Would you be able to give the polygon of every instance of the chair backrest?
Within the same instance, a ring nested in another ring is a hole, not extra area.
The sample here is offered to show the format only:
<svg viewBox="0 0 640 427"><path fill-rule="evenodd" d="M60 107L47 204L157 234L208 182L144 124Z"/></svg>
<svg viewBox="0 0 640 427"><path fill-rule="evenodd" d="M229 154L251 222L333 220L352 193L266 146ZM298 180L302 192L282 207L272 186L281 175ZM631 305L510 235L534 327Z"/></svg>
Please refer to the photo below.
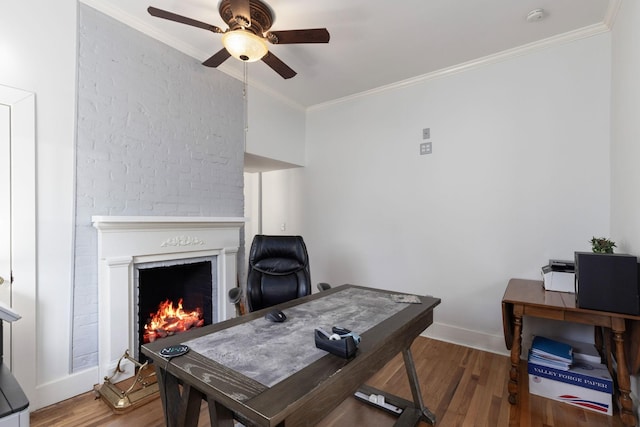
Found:
<svg viewBox="0 0 640 427"><path fill-rule="evenodd" d="M311 294L311 285L309 263L306 246L301 236L278 236L256 235L253 240L250 251L247 281L247 307L249 311L254 311L307 295Z"/></svg>

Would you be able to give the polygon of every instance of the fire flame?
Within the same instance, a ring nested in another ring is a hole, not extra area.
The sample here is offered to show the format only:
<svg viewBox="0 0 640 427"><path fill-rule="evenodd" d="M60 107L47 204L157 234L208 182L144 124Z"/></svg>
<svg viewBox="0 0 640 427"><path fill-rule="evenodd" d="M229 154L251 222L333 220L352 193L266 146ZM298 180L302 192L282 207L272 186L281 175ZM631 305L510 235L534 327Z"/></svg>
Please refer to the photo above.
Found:
<svg viewBox="0 0 640 427"><path fill-rule="evenodd" d="M173 308L173 301L166 300L160 304L157 313L151 313L151 318L144 327L144 343L154 342L157 339L183 332L195 327L203 326L204 322L201 308L186 313L183 309L183 298L178 300L177 308Z"/></svg>

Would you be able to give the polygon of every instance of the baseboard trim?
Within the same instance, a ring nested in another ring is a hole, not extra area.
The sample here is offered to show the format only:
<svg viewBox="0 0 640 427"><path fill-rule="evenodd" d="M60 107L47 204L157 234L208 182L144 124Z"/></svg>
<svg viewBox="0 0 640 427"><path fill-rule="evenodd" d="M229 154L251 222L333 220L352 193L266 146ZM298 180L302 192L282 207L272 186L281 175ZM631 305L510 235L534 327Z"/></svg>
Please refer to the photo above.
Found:
<svg viewBox="0 0 640 427"><path fill-rule="evenodd" d="M99 384L99 374L98 367L94 367L77 373L70 374L69 376L37 386L35 402L30 402L30 411L34 411L40 409L87 392L92 390L94 385Z"/></svg>
<svg viewBox="0 0 640 427"><path fill-rule="evenodd" d="M430 327L421 334L423 336L463 346L477 349L493 353L509 356L510 354L507 349L502 335L493 335L477 331L470 330L446 324L434 322Z"/></svg>

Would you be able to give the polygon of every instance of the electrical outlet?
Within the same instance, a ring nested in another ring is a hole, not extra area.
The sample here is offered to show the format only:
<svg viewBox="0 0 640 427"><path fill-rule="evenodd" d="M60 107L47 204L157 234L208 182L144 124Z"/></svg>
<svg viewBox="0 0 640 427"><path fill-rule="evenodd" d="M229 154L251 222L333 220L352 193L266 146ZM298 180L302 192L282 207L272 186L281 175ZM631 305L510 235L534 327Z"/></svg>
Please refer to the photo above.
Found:
<svg viewBox="0 0 640 427"><path fill-rule="evenodd" d="M430 139L430 128L424 128L423 131L423 139Z"/></svg>
<svg viewBox="0 0 640 427"><path fill-rule="evenodd" d="M432 143L430 142L424 142L420 144L420 154L422 155L431 154L432 152Z"/></svg>

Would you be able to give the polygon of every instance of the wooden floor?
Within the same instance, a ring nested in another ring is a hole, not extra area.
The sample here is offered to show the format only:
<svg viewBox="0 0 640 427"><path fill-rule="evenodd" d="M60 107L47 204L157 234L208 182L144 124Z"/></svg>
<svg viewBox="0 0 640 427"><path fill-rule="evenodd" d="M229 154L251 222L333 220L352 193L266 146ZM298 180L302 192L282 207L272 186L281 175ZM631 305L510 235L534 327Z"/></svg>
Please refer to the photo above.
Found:
<svg viewBox="0 0 640 427"><path fill-rule="evenodd" d="M437 425L441 427L464 426L476 426L497 427L501 426L546 427L600 426L622 427L622 423L616 412L612 417L584 410L537 396L529 396L526 364L520 365L526 369L521 372L520 404L512 407L507 400L507 388L509 361L507 357L425 338L420 336L411 347L426 406L436 415ZM56 426L73 427L105 426L114 427L158 427L164 425L163 415L159 398L125 414L113 414L105 403L94 398L94 393L90 392L31 413L31 427L52 427ZM371 427L393 426L394 418L377 409L351 398L344 402L317 425L324 427L364 426ZM402 357L398 356L369 380L367 384L412 401ZM207 404L203 403L199 427L209 426Z"/></svg>

